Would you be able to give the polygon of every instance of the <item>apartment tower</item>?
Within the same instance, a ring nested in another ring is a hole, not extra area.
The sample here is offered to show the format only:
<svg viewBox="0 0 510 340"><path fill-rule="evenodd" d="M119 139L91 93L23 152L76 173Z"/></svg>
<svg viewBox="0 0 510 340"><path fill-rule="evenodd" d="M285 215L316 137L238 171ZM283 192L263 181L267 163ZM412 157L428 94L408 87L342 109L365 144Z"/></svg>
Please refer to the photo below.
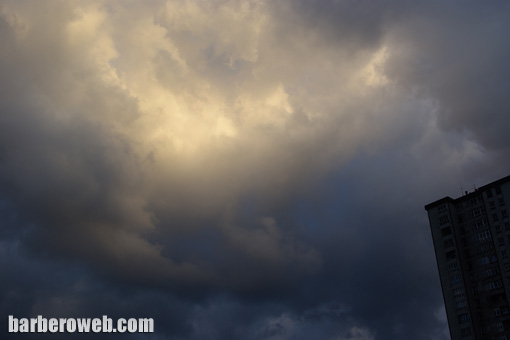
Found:
<svg viewBox="0 0 510 340"><path fill-rule="evenodd" d="M510 219L508 215L510 209L510 180L509 176L479 188L456 199L445 197L425 206L428 214L449 326L452 340L510 340Z"/></svg>

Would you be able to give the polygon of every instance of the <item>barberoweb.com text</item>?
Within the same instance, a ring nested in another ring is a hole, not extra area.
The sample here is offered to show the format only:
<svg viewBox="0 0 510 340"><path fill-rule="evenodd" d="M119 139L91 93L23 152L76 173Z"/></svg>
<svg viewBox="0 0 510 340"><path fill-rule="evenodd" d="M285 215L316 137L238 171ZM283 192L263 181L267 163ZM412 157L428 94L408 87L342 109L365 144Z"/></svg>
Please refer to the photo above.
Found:
<svg viewBox="0 0 510 340"><path fill-rule="evenodd" d="M151 318L128 318L130 319L118 318L115 323L111 318L102 315L102 318L45 318L40 315L35 318L14 318L11 314L8 317L8 331L11 333L78 333L113 333L117 332L122 333L150 333L154 332L154 320Z"/></svg>

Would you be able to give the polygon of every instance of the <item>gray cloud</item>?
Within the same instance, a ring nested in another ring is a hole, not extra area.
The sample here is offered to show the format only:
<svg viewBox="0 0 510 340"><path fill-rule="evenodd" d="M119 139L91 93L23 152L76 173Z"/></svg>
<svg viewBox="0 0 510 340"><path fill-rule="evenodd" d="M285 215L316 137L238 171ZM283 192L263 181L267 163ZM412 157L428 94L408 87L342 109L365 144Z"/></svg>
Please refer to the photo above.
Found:
<svg viewBox="0 0 510 340"><path fill-rule="evenodd" d="M2 269L11 274L2 285L3 314L72 316L76 314L153 315L157 321L155 339L288 339L292 338L355 339L446 339L440 290L423 204L508 175L506 72L507 49L503 39L509 20L506 4L481 5L469 2L459 9L443 3L296 1L229 1L73 2L0 2L0 200Z"/></svg>

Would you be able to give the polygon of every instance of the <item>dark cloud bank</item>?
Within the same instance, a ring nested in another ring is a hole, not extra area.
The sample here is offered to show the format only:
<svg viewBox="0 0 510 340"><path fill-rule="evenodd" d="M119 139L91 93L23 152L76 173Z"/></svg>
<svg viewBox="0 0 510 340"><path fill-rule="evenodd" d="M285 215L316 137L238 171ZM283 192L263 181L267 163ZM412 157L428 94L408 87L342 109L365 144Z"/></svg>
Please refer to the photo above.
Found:
<svg viewBox="0 0 510 340"><path fill-rule="evenodd" d="M0 1L0 241L2 338L56 338L52 336L7 334L7 314L19 317L154 317L155 334L126 336L143 339L321 339L344 340L449 339L424 204L448 194L453 196L509 174L509 111L509 6L506 2L326 1L173 1L125 2ZM77 338L103 338L99 335L72 334Z"/></svg>

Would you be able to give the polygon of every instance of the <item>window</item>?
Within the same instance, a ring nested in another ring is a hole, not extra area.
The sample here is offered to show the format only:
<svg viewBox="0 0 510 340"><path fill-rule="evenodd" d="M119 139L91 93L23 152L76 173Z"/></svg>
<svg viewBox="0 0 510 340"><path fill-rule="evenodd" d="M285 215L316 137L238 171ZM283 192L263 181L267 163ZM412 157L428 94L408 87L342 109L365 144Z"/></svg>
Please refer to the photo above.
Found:
<svg viewBox="0 0 510 340"><path fill-rule="evenodd" d="M477 196L471 199L470 202L471 205L476 205L478 203L482 202L483 200L482 196L480 195L478 196Z"/></svg>
<svg viewBox="0 0 510 340"><path fill-rule="evenodd" d="M462 301L457 301L456 304L456 308L458 309L462 308L467 307L467 301L465 300L460 300Z"/></svg>
<svg viewBox="0 0 510 340"><path fill-rule="evenodd" d="M501 188L499 185L495 187L496 194L501 194Z"/></svg>
<svg viewBox="0 0 510 340"><path fill-rule="evenodd" d="M476 221L476 228L477 230L485 227L488 227L488 220L485 218L481 219L480 219Z"/></svg>
<svg viewBox="0 0 510 340"><path fill-rule="evenodd" d="M446 205L444 204L442 204L438 206L438 212L442 212L446 210Z"/></svg>
<svg viewBox="0 0 510 340"><path fill-rule="evenodd" d="M452 260L456 258L456 254L454 250L450 251L446 253L447 260Z"/></svg>
<svg viewBox="0 0 510 340"><path fill-rule="evenodd" d="M454 295L455 297L460 296L462 296L464 293L464 288L456 288L458 289L454 289Z"/></svg>
<svg viewBox="0 0 510 340"><path fill-rule="evenodd" d="M500 225L496 225L495 228L497 233L501 233L501 229Z"/></svg>
<svg viewBox="0 0 510 340"><path fill-rule="evenodd" d="M477 237L479 241L484 241L482 240L490 239L491 237L490 231L484 231L479 233L478 233Z"/></svg>
<svg viewBox="0 0 510 340"><path fill-rule="evenodd" d="M501 311L500 308L495 308L494 310L494 314L496 317L501 315Z"/></svg>
<svg viewBox="0 0 510 340"><path fill-rule="evenodd" d="M498 198L498 202L499 206L504 206L505 204L504 198Z"/></svg>
<svg viewBox="0 0 510 340"><path fill-rule="evenodd" d="M508 217L507 212L504 208L503 210L501 210L502 219L503 218L507 218Z"/></svg>
<svg viewBox="0 0 510 340"><path fill-rule="evenodd" d="M458 269L458 263L452 263L448 265L448 267L449 271L453 271Z"/></svg>
<svg viewBox="0 0 510 340"><path fill-rule="evenodd" d="M490 256L486 256L482 258L479 259L478 262L481 265L485 265L496 262L497 261L496 256L492 256L494 255Z"/></svg>
<svg viewBox="0 0 510 340"><path fill-rule="evenodd" d="M446 236L451 234L452 232L451 233L451 229L450 227L446 227L442 229L441 228L441 232L442 236Z"/></svg>
<svg viewBox="0 0 510 340"><path fill-rule="evenodd" d="M498 281L495 281L487 283L484 287L486 291L489 291L494 290L498 288L502 287L502 283L499 279Z"/></svg>
<svg viewBox="0 0 510 340"><path fill-rule="evenodd" d="M456 284L462 281L460 280L462 279L460 274L456 274L451 277L451 284Z"/></svg>
<svg viewBox="0 0 510 340"><path fill-rule="evenodd" d="M462 314L458 316L459 320L459 324L460 322L461 324L469 322L469 315L467 314Z"/></svg>
<svg viewBox="0 0 510 340"><path fill-rule="evenodd" d="M449 218L448 215L443 215L445 216L441 216L439 219L440 225L443 225L448 223L449 222Z"/></svg>
<svg viewBox="0 0 510 340"><path fill-rule="evenodd" d="M499 247L500 246L504 246L504 239L505 238L502 237L498 238Z"/></svg>
<svg viewBox="0 0 510 340"><path fill-rule="evenodd" d="M503 323L498 323L496 327L497 331L500 332L504 332L504 328Z"/></svg>
<svg viewBox="0 0 510 340"><path fill-rule="evenodd" d="M492 216L494 221L498 221L499 219L498 215L499 214L496 213L492 214Z"/></svg>
<svg viewBox="0 0 510 340"><path fill-rule="evenodd" d="M487 278L498 274L499 272L498 268L491 268L483 271L483 278Z"/></svg>
<svg viewBox="0 0 510 340"><path fill-rule="evenodd" d="M510 222L506 221L505 223L504 221L505 229L506 230L508 230L506 231L510 230Z"/></svg>
<svg viewBox="0 0 510 340"><path fill-rule="evenodd" d="M472 211L472 216L475 217L482 215L485 211L485 209L481 207L477 208L474 208Z"/></svg>
<svg viewBox="0 0 510 340"><path fill-rule="evenodd" d="M508 257L506 251L507 250L502 250L501 252L503 259L509 258Z"/></svg>
<svg viewBox="0 0 510 340"><path fill-rule="evenodd" d="M495 203L496 202L492 201L490 203L489 201L490 208L491 210L496 208Z"/></svg>
<svg viewBox="0 0 510 340"><path fill-rule="evenodd" d="M445 247L449 247L453 246L453 239L448 239L444 241L444 245Z"/></svg>
<svg viewBox="0 0 510 340"><path fill-rule="evenodd" d="M472 331L470 327L464 327L466 328L462 328L461 331L462 336L467 336L472 334Z"/></svg>
<svg viewBox="0 0 510 340"><path fill-rule="evenodd" d="M492 189L489 189L486 193L487 197L489 198L493 196L492 191Z"/></svg>
<svg viewBox="0 0 510 340"><path fill-rule="evenodd" d="M479 259L478 261L480 265L485 265L490 263L489 261L489 257L487 256L484 257Z"/></svg>

